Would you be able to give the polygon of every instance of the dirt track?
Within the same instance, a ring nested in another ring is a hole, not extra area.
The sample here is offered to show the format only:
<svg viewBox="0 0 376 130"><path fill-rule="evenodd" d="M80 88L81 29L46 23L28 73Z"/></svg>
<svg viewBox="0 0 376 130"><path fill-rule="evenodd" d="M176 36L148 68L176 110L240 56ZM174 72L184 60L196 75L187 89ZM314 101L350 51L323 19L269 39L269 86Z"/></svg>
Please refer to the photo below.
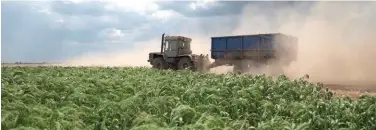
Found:
<svg viewBox="0 0 376 130"><path fill-rule="evenodd" d="M359 97L361 94L376 95L376 85L352 85L334 84L324 84L324 87L326 87L333 91L337 95L348 95L355 98Z"/></svg>
<svg viewBox="0 0 376 130"><path fill-rule="evenodd" d="M376 92L376 85L348 85L332 84L325 84L325 87L331 88L333 90L351 91L369 92Z"/></svg>

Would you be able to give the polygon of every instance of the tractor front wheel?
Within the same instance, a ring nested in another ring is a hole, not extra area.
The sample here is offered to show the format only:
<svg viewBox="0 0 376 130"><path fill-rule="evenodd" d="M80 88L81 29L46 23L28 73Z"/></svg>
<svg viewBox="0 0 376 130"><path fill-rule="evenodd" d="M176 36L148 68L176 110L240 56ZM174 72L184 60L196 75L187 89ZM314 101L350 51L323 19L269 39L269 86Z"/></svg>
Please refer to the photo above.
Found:
<svg viewBox="0 0 376 130"><path fill-rule="evenodd" d="M191 58L185 57L184 57L180 59L177 66L178 70L188 69L192 69L193 65L191 60L189 59Z"/></svg>
<svg viewBox="0 0 376 130"><path fill-rule="evenodd" d="M162 57L157 57L159 58L155 58L153 61L153 68L160 69L166 69L167 67L166 63L165 62Z"/></svg>

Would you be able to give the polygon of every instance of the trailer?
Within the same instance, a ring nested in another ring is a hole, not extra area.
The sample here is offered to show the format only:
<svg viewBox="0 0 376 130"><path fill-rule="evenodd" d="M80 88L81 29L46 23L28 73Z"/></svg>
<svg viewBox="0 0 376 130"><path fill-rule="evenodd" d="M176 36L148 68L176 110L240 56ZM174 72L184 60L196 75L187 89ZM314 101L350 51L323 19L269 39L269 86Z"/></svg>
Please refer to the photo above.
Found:
<svg viewBox="0 0 376 130"><path fill-rule="evenodd" d="M252 68L252 65L258 66L261 65L271 65L272 61L275 69L279 69L281 72L282 67L291 63L296 59L297 38L295 37L280 33L271 33L267 34L243 35L229 36L211 37L211 57L215 61L209 65L208 68L211 68L225 65L234 66L234 71L241 72L245 72Z"/></svg>

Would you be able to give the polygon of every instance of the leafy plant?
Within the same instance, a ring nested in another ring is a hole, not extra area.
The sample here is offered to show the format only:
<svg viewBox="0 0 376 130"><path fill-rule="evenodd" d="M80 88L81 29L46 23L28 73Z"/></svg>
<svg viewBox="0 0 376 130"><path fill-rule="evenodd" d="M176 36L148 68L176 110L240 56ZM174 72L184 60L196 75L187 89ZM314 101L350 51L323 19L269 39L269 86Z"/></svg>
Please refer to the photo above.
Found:
<svg viewBox="0 0 376 130"><path fill-rule="evenodd" d="M319 84L312 84L302 79L291 80L282 75L277 80L261 75L256 76L229 74L218 75L186 71L162 71L145 68L95 67L2 67L2 97L1 102L2 108L1 129L93 129L100 130L109 129L113 130L120 129L149 129L153 130L164 129L178 130L189 129L203 130L208 129L214 130L273 129L291 130L296 129L346 129L367 130L376 129L376 97L363 95L357 100L346 98L334 98L331 92L326 90Z"/></svg>

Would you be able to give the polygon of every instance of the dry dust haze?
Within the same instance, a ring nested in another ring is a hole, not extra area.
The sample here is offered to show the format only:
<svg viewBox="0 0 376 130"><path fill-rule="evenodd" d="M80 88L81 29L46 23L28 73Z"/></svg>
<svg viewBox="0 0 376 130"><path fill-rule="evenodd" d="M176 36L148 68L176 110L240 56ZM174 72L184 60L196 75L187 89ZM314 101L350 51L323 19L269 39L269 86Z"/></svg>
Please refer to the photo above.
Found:
<svg viewBox="0 0 376 130"><path fill-rule="evenodd" d="M310 74L310 80L329 83L376 83L376 57L376 24L376 2L317 2L306 12L307 9L304 2L289 7L272 10L266 14L263 8L252 4L246 6L242 12L240 22L232 32L225 32L219 33L225 35L255 34L262 33L279 32L289 34L297 37L299 41L298 48L298 54L296 62L284 67L284 71L289 77L294 78L302 77L306 74ZM147 62L148 52L156 52L160 50L160 37L157 37L153 40L135 44L136 45L142 45L131 51L105 53L89 54L81 56L66 62L67 65L126 66L150 66ZM211 34L203 35L191 34L183 31L179 33L170 35L183 35L192 38L192 52L197 53L210 54L210 40ZM211 72L221 73L230 71L233 67L218 67L212 69ZM265 73L270 70L264 68L258 68L251 73ZM190 27L189 23L186 27Z"/></svg>

